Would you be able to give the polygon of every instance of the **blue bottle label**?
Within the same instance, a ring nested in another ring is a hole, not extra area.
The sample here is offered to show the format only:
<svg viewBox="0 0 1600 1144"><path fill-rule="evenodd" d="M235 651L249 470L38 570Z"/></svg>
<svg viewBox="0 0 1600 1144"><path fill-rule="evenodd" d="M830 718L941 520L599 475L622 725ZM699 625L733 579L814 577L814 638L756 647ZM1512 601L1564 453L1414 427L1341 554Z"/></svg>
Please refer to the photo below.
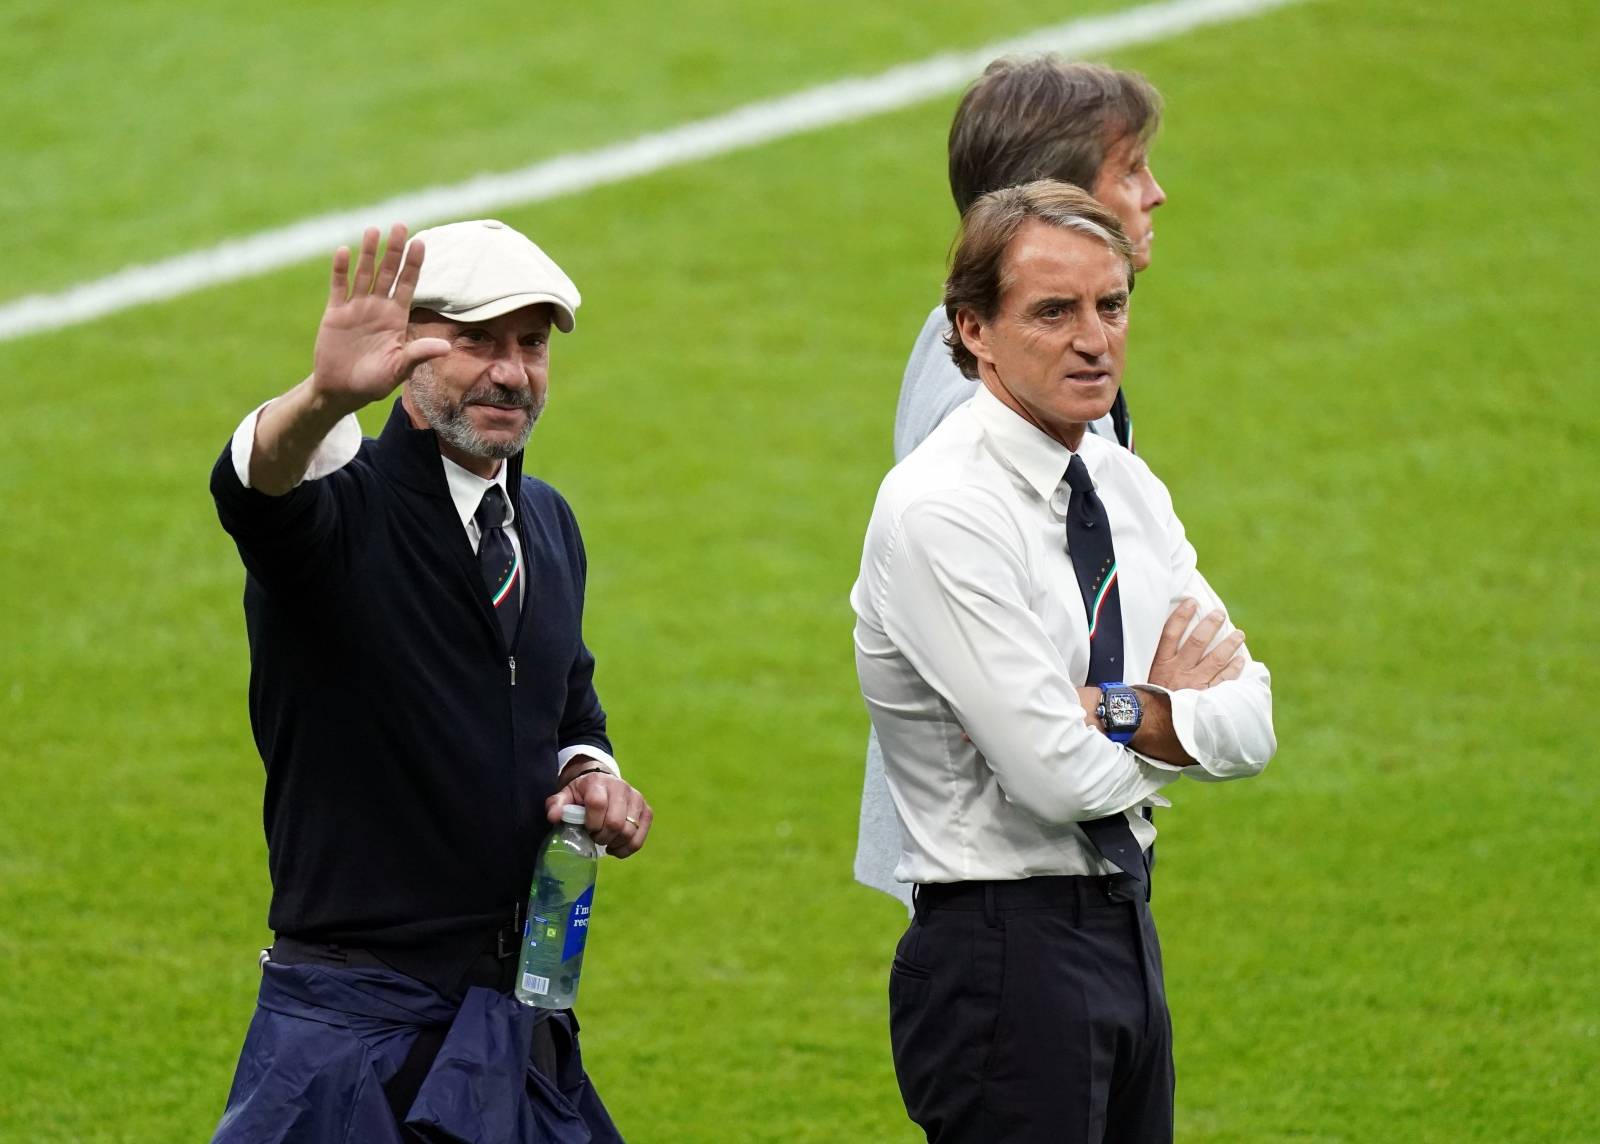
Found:
<svg viewBox="0 0 1600 1144"><path fill-rule="evenodd" d="M566 961L582 953L586 942L592 907L594 888L592 884L574 901L568 916L562 960Z"/></svg>

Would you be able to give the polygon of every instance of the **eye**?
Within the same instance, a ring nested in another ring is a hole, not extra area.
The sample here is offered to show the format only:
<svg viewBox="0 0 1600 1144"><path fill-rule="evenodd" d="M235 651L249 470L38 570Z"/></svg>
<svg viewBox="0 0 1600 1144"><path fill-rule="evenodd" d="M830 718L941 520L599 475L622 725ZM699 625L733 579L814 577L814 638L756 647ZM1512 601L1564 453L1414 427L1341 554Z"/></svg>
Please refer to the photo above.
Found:
<svg viewBox="0 0 1600 1144"><path fill-rule="evenodd" d="M1057 320L1064 315L1065 310L1061 305L1052 304L1043 307L1038 311L1038 315L1041 319L1049 321Z"/></svg>
<svg viewBox="0 0 1600 1144"><path fill-rule="evenodd" d="M462 330L459 335L459 339L470 344L477 345L485 344L491 340L487 331L480 328L469 327Z"/></svg>
<svg viewBox="0 0 1600 1144"><path fill-rule="evenodd" d="M1126 313L1129 299L1124 295L1114 295L1100 300L1099 307L1101 313L1109 317L1119 317Z"/></svg>

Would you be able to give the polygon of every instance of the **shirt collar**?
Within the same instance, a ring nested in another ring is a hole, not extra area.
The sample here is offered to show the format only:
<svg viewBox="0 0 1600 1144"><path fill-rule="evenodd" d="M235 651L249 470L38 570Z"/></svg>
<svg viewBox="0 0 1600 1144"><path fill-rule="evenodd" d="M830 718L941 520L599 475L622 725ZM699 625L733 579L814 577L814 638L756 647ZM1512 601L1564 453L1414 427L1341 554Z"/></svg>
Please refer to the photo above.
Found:
<svg viewBox="0 0 1600 1144"><path fill-rule="evenodd" d="M508 510L505 526L512 524L515 519L514 499L507 492L508 463L501 463L494 479L485 479L471 472L445 456L439 454L453 503L464 529L473 518L487 489L497 484L506 495Z"/></svg>
<svg viewBox="0 0 1600 1144"><path fill-rule="evenodd" d="M1042 501L1049 501L1063 479L1074 452L1037 428L1000 401L981 381L971 407L985 434L994 444L997 455L1033 489ZM1103 456L1104 440L1086 430L1077 451L1093 479Z"/></svg>

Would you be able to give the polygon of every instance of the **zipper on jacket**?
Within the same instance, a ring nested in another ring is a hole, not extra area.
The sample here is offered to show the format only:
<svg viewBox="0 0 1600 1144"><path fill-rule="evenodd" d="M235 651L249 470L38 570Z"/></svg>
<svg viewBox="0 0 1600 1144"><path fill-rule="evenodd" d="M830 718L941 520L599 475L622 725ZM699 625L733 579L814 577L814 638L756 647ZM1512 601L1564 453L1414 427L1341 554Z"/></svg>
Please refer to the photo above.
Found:
<svg viewBox="0 0 1600 1144"><path fill-rule="evenodd" d="M513 688L516 684L516 660L514 656L510 656L508 659L510 674L510 684Z"/></svg>

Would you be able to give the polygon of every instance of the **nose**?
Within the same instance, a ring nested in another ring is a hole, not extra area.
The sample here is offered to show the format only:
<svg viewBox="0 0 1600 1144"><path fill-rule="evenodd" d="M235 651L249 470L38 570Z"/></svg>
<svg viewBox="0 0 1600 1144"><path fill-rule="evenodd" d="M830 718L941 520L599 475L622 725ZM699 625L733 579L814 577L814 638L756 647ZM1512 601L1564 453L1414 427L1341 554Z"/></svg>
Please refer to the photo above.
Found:
<svg viewBox="0 0 1600 1144"><path fill-rule="evenodd" d="M1092 317L1078 325L1075 330L1071 346L1077 354L1087 360L1094 360L1109 351L1109 340L1100 315L1096 312Z"/></svg>
<svg viewBox="0 0 1600 1144"><path fill-rule="evenodd" d="M509 346L501 346L490 363L487 376L491 382L509 388L525 387L529 382L523 365L519 347L514 342Z"/></svg>
<svg viewBox="0 0 1600 1144"><path fill-rule="evenodd" d="M1167 200L1166 193L1157 180L1150 168L1146 167L1144 172L1146 184L1144 200L1144 206L1145 210L1151 210L1164 204Z"/></svg>

